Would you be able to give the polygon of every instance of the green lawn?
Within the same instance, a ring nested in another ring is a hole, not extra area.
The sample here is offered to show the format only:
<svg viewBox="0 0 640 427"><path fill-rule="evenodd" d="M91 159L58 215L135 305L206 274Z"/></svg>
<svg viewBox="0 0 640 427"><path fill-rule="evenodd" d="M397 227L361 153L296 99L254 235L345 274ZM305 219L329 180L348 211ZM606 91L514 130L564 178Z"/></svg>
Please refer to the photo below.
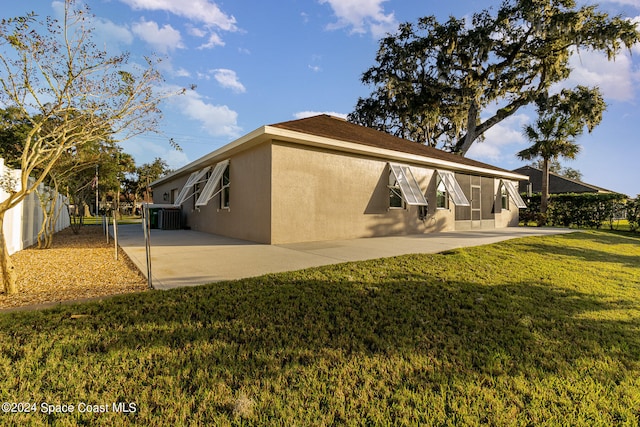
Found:
<svg viewBox="0 0 640 427"><path fill-rule="evenodd" d="M522 239L435 255L418 255L337 265L193 288L118 297L104 302L61 307L46 311L0 314L0 401L37 403L36 414L0 414L0 425L194 425L358 425L635 426L640 424L640 235L590 231L563 235ZM73 413L43 414L41 403L75 405ZM113 413L113 402L134 403L135 413ZM106 405L107 413L80 413L83 404Z"/></svg>
<svg viewBox="0 0 640 427"><path fill-rule="evenodd" d="M117 220L119 225L124 224L132 224L141 223L141 216L123 216ZM94 217L96 216L87 216L83 218L83 225L103 225L103 216ZM109 224L112 225L113 223L113 217L107 217Z"/></svg>

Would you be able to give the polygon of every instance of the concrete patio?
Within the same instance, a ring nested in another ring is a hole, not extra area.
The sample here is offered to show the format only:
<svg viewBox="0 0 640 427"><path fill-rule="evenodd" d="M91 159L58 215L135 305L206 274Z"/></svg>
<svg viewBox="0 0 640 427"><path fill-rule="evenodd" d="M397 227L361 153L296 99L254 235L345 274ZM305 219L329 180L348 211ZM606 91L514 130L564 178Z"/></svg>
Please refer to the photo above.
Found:
<svg viewBox="0 0 640 427"><path fill-rule="evenodd" d="M217 235L188 230L151 230L151 247L152 283L154 288L161 289L199 285L218 281L237 279L351 261L357 261L416 253L436 253L457 248L483 245L521 237L569 233L569 229L514 227L510 228L476 231L432 233L426 234L301 243L278 245L265 245ZM118 243L146 277L146 255L143 232L140 224L118 226Z"/></svg>

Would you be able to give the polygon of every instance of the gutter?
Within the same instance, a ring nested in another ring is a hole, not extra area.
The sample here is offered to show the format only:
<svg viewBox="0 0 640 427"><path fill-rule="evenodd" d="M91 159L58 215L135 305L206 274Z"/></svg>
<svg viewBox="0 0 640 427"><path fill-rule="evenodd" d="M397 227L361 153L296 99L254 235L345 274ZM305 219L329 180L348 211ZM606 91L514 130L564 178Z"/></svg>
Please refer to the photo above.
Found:
<svg viewBox="0 0 640 427"><path fill-rule="evenodd" d="M263 126L188 164L174 172L151 183L151 187L157 186L176 178L193 172L229 157L235 154L270 140L294 143L300 145L328 149L378 158L389 161L399 161L428 167L436 169L440 168L456 172L469 172L486 176L497 177L520 181L529 181L528 176L506 171L499 171L494 169L462 164L450 161L431 158L419 155L338 140L331 138L269 126Z"/></svg>

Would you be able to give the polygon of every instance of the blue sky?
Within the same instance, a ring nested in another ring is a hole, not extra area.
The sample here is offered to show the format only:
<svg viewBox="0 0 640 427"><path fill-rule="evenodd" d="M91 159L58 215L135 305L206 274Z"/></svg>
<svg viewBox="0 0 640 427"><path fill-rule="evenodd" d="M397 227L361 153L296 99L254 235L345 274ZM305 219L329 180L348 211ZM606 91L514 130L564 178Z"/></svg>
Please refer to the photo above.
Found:
<svg viewBox="0 0 640 427"><path fill-rule="evenodd" d="M163 103L162 135L141 136L122 144L125 151L133 155L139 165L161 156L175 169L261 126L324 112L343 116L352 111L359 97L367 96L371 89L359 83L361 74L373 64L379 38L402 22L415 21L421 16L436 15L441 21L450 16L463 17L500 2L491 0L458 0L444 2L440 0L283 0L276 2L252 0L92 0L87 2L96 16L96 41L112 52L129 51L134 62L153 53L166 57L161 69L168 87L186 87L195 83L197 89ZM613 62L598 54L583 52L572 60L574 70L569 83L601 87L608 105L602 124L592 133L580 137L582 151L576 160L562 163L582 171L586 182L633 196L640 192L640 46L634 46L632 56L626 50ZM489 131L484 142L476 142L468 157L513 170L524 164L514 154L528 146L521 127L535 118L533 109L521 109L517 114ZM3 5L2 18L22 15L32 10L41 16L59 16L61 3L48 1L10 2ZM640 0L604 0L599 3L602 10L640 22ZM171 137L183 148L182 152L174 151L167 141Z"/></svg>

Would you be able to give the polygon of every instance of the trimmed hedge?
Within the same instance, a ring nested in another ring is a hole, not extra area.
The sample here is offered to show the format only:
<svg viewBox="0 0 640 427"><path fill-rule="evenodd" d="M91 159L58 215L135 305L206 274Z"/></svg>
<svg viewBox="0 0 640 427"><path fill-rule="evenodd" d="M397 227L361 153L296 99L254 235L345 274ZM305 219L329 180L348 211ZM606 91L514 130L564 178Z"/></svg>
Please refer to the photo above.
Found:
<svg viewBox="0 0 640 427"><path fill-rule="evenodd" d="M635 231L640 229L640 195L637 195L635 200L628 200L626 206L626 215L629 225L631 231Z"/></svg>
<svg viewBox="0 0 640 427"><path fill-rule="evenodd" d="M524 197L527 202L528 207L520 212L520 219L526 223L531 222L536 222L540 225L550 225L567 227L572 226L582 228L600 228L603 224L607 223L612 227L614 219L625 217L625 209L628 217L632 206L636 206L640 203L636 201L629 201L626 195L615 193L572 193L568 194L551 194L546 215L540 214L540 206L541 194L536 194L531 197ZM640 207L635 208L640 211Z"/></svg>

